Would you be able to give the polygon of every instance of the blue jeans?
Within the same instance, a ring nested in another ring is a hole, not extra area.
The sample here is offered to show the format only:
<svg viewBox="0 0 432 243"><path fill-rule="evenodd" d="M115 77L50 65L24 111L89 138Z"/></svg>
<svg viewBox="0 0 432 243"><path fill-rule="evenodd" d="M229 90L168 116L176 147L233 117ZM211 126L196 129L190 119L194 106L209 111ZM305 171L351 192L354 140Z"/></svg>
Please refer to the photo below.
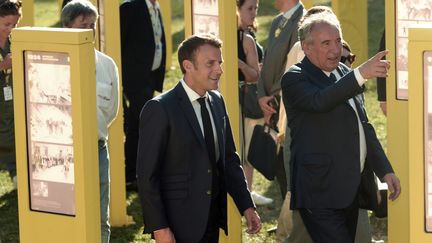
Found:
<svg viewBox="0 0 432 243"><path fill-rule="evenodd" d="M101 230L101 243L108 243L110 238L109 210L110 190L109 156L108 151L107 145L106 141L98 141L99 163L99 168L100 190L100 208Z"/></svg>

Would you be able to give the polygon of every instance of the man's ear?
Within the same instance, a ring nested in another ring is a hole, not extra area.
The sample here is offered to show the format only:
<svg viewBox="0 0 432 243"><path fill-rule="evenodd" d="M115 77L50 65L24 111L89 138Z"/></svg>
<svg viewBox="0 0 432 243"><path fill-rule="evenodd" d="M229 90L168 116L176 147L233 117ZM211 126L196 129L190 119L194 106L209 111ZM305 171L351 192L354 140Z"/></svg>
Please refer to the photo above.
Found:
<svg viewBox="0 0 432 243"><path fill-rule="evenodd" d="M190 70L194 69L194 65L193 62L192 62L189 60L183 60L182 64L184 69L187 71L192 71Z"/></svg>

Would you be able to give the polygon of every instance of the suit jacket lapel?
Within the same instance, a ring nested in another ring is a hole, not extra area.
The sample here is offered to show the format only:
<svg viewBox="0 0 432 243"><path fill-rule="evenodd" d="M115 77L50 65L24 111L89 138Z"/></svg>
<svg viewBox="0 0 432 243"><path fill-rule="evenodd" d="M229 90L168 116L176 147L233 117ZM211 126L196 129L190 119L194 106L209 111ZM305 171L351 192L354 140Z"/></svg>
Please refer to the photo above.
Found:
<svg viewBox="0 0 432 243"><path fill-rule="evenodd" d="M301 61L300 66L302 70L310 79L314 84L322 88L324 88L333 84L333 82L331 82L329 77L325 75L325 73L320 69L310 62L310 60L306 57Z"/></svg>
<svg viewBox="0 0 432 243"><path fill-rule="evenodd" d="M225 117L223 112L220 108L220 105L217 104L216 99L216 95L214 95L212 91L208 91L211 97L210 102L210 106L213 118L215 125L217 136L217 137L220 156L221 159L224 152L224 148L223 144L224 139L224 135L223 131L224 131L223 121L224 117Z"/></svg>
<svg viewBox="0 0 432 243"><path fill-rule="evenodd" d="M289 35L290 37L290 33L294 31L294 29L298 28L297 23L298 23L298 19L303 15L303 5L300 5L300 6L292 15L286 24L283 29L280 37L285 37L283 36Z"/></svg>
<svg viewBox="0 0 432 243"><path fill-rule="evenodd" d="M182 108L187 119L195 135L200 142L201 145L205 148L206 148L205 140L204 139L196 114L188 97L181 83L179 82L174 89L179 99L179 104L181 108Z"/></svg>

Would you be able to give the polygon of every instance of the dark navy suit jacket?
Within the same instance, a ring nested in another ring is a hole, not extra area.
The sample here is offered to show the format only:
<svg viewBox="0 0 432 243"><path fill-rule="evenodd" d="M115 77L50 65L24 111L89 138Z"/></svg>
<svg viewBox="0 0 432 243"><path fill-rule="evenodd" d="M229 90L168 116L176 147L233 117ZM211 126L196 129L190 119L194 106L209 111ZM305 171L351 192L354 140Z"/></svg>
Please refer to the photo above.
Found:
<svg viewBox="0 0 432 243"><path fill-rule="evenodd" d="M212 167L208 155L204 138L194 110L183 86L179 83L171 90L147 102L141 113L140 122L140 136L138 148L137 168L138 184L145 226L144 232L149 233L165 227L170 227L173 232L177 242L198 242L205 232L209 213L211 198L208 192L212 187ZM220 155L219 178L222 182L220 198L222 215L218 222L220 227L226 230L227 226L226 210L227 206L226 191L232 196L238 209L241 213L254 205L247 187L244 175L233 139L229 121L222 96L218 92L210 91L211 101L210 105L217 132Z"/></svg>
<svg viewBox="0 0 432 243"><path fill-rule="evenodd" d="M133 94L148 88L162 92L165 71L166 53L166 47L165 36L162 25L162 59L161 66L156 70L152 72L152 67L155 50L155 45L153 29L149 11L145 0L128 0L121 4L120 9L121 39L122 73L123 90L129 98L133 98ZM161 13L159 11L159 16L162 24Z"/></svg>
<svg viewBox="0 0 432 243"><path fill-rule="evenodd" d="M337 70L344 75L336 84L306 57L301 62L293 66L282 78L283 97L292 137L291 148L291 190L292 195L291 208L347 208L357 196L360 182L360 153L358 119L353 107L347 102L350 98L354 99L365 134L367 151L366 163L365 167L372 169L379 178L393 171L391 166L377 138L374 129L369 122L359 94L363 92L363 87L359 86L353 72L341 63Z"/></svg>

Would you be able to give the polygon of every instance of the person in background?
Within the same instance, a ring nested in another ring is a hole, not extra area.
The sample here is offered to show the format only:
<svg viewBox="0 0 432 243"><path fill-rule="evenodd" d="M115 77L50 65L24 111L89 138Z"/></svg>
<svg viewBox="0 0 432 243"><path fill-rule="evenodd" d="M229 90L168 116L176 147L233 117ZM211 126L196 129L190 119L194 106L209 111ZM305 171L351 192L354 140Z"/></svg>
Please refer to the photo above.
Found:
<svg viewBox="0 0 432 243"><path fill-rule="evenodd" d="M96 78L95 82L96 88L97 113L98 129L99 176L100 190L100 206L101 228L101 238L103 243L108 243L110 238L109 210L110 190L109 156L107 143L108 137L108 128L117 115L119 103L119 81L118 70L116 65L112 58L95 49ZM69 28L90 29L95 33L98 14L96 7L90 1L84 0L72 0L62 9L61 20L63 27Z"/></svg>
<svg viewBox="0 0 432 243"><path fill-rule="evenodd" d="M274 124L278 122L277 112L279 108L281 86L280 85L281 78L285 70L287 59L287 55L292 46L298 39L297 31L298 27L298 23L304 12L304 5L298 0L275 0L274 5L281 13L273 19L269 33L268 42L262 68L258 82L258 92L259 104L263 112L265 123L270 124L275 129ZM287 191L287 181L283 161L283 151L281 148L277 157L276 166L276 176L283 199Z"/></svg>
<svg viewBox="0 0 432 243"><path fill-rule="evenodd" d="M17 188L15 149L14 121L13 98L12 66L12 56L10 46L10 36L12 29L14 29L19 21L21 16L21 1L9 0L0 0L0 163L6 164L7 169L12 180L14 189Z"/></svg>
<svg viewBox="0 0 432 243"><path fill-rule="evenodd" d="M339 63L342 51L342 34L339 22L334 16L327 13L319 13L305 20L299 27L299 38L306 57L290 69L282 78L283 97L291 131L291 208L298 210L309 234L315 242L354 242L358 215L358 193L362 171L367 167L372 169L380 179L386 182L391 193L389 199L396 200L401 191L401 186L377 138L373 128L369 123L360 95L363 91L363 84L370 78L388 76L387 71L390 66L388 61L380 59L388 52L380 52L352 71Z"/></svg>
<svg viewBox="0 0 432 243"><path fill-rule="evenodd" d="M120 6L121 43L122 65L123 102L124 114L124 129L126 137L125 144L126 186L128 190L136 190L136 161L139 127L139 118L141 110L145 103L153 97L155 91L162 92L165 74L166 52L166 46L164 30L160 8L159 4L157 0L128 0L123 2Z"/></svg>
<svg viewBox="0 0 432 243"><path fill-rule="evenodd" d="M259 2L258 0L237 0L238 28L237 34L238 46L238 68L239 66L238 77L240 90L244 92L256 92L256 84L259 76L260 68L264 53L262 48L256 40L255 35L257 28L256 18ZM253 191L253 177L254 169L247 159L247 155L254 127L258 124L263 125L264 121L262 113L258 105L258 98L256 93L256 113L260 115L255 117L255 114L247 114L242 109L242 132L243 136L242 147L242 153L243 167L247 181L249 190L256 205L266 205L272 203L272 199L263 196ZM242 97L242 93L238 96Z"/></svg>
<svg viewBox="0 0 432 243"><path fill-rule="evenodd" d="M261 223L250 194L235 146L224 100L218 91L220 78L223 72L222 67L223 60L221 50L222 42L212 35L194 35L183 41L178 47L178 58L180 67L184 76L174 88L150 100L143 108L140 119L140 130L137 165L137 178L144 223L144 233L152 233L157 243L192 243L196 242L207 243L217 243L219 238L219 228L224 229L227 234L227 192L233 198L239 212L244 215L248 226L247 232L253 234L260 230Z"/></svg>

